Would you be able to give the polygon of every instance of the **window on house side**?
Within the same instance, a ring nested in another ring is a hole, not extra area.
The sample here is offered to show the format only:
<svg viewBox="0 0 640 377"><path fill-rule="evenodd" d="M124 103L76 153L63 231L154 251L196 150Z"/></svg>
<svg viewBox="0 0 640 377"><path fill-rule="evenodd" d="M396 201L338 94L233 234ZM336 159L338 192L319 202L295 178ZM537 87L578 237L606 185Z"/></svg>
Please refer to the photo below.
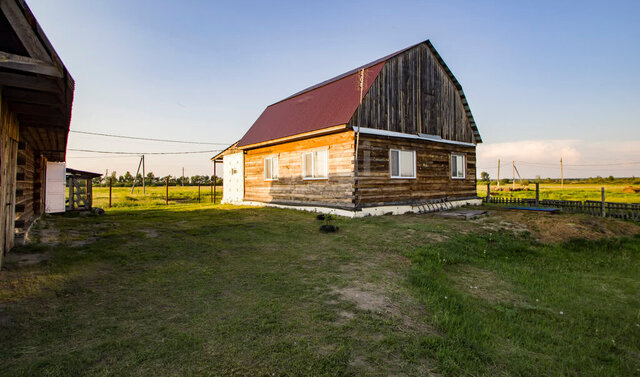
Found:
<svg viewBox="0 0 640 377"><path fill-rule="evenodd" d="M416 178L416 155L415 151L398 150L390 149L390 172L391 178Z"/></svg>
<svg viewBox="0 0 640 377"><path fill-rule="evenodd" d="M324 179L328 178L328 152L325 150L321 151L317 151L305 153L303 155L303 179Z"/></svg>
<svg viewBox="0 0 640 377"><path fill-rule="evenodd" d="M267 181L278 180L278 156L272 156L264 159L264 179Z"/></svg>
<svg viewBox="0 0 640 377"><path fill-rule="evenodd" d="M466 156L457 154L451 154L451 177L455 179L464 179L466 175L465 172L466 168L465 157Z"/></svg>

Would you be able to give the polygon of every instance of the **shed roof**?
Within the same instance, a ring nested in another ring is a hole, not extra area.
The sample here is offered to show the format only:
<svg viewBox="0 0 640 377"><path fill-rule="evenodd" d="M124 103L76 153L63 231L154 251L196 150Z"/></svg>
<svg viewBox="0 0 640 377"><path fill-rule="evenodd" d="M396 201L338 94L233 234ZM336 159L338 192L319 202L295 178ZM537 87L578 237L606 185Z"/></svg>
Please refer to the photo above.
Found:
<svg viewBox="0 0 640 377"><path fill-rule="evenodd" d="M461 86L430 42L426 40L396 52L335 77L305 89L267 107L257 120L237 144L239 148L278 139L341 125L348 123L360 104L359 81L359 72L364 69L364 97L388 60L404 52L422 44L426 43L441 64L459 92L477 142L482 142Z"/></svg>
<svg viewBox="0 0 640 377"><path fill-rule="evenodd" d="M103 174L91 172L74 169L68 168L66 168L66 175L69 176L74 176L82 178L92 178L101 177L102 175Z"/></svg>

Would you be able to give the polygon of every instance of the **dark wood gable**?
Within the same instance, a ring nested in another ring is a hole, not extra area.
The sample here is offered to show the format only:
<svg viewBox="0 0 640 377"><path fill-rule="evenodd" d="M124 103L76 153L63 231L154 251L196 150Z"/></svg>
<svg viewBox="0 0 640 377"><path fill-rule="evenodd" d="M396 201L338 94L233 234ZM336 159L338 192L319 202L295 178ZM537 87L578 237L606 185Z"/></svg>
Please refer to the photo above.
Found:
<svg viewBox="0 0 640 377"><path fill-rule="evenodd" d="M411 134L419 133L439 136L444 139L474 143L482 142L480 136L476 128L462 89L431 44L427 41L389 59L374 82L348 124L356 130L357 126Z"/></svg>

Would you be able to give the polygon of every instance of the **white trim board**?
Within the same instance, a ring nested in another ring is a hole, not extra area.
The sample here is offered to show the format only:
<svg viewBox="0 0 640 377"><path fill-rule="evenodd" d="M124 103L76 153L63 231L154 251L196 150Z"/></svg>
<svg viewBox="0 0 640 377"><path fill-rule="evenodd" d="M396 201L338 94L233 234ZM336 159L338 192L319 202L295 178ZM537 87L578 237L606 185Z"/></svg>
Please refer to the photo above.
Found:
<svg viewBox="0 0 640 377"><path fill-rule="evenodd" d="M360 133L364 134L384 136L395 137L400 138L422 140L436 142L441 143L458 145L475 147L476 145L472 143L456 141L437 138L433 138L421 136L413 134L408 134L399 132L383 130L361 127L360 129Z"/></svg>

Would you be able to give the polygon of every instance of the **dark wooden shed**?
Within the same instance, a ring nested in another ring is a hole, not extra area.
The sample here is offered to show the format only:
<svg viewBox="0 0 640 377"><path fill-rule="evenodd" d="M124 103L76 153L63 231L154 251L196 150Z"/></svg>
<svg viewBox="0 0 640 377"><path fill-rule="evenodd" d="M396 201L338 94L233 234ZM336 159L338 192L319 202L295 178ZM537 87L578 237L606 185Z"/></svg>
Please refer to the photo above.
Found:
<svg viewBox="0 0 640 377"><path fill-rule="evenodd" d="M66 172L68 192L68 199L66 207L66 211L90 211L92 208L92 201L93 197L92 192L92 182L93 178L101 177L102 174L67 168Z"/></svg>

